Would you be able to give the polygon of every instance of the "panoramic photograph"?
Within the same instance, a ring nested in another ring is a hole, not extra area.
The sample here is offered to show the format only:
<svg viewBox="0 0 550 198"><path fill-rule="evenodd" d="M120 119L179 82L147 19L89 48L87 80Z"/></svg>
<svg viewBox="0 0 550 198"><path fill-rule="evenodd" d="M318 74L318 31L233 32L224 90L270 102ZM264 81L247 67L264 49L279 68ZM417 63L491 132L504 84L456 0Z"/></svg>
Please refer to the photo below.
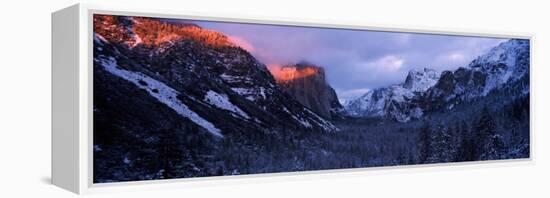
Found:
<svg viewBox="0 0 550 198"><path fill-rule="evenodd" d="M93 183L102 183L305 171L503 160L530 158L530 41L526 39L469 36L262 24L93 14L93 129Z"/></svg>

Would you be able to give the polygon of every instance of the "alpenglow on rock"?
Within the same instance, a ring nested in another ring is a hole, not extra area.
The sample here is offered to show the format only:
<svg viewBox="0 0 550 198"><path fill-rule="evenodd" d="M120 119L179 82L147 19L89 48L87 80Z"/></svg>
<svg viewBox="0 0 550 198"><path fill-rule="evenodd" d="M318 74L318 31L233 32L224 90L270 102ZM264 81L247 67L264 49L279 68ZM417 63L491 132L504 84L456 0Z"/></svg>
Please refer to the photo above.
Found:
<svg viewBox="0 0 550 198"><path fill-rule="evenodd" d="M226 35L186 23L171 23L162 19L95 14L93 19L94 37L93 41L94 137L94 182L127 181L167 178L218 175L224 165L217 159L221 154L213 159L213 152L234 152L240 149L257 152L268 147L272 140L298 137L304 134L322 134L339 130L335 125L315 113L281 90L267 68L247 51L231 42ZM227 145L233 145L232 150L225 150Z"/></svg>
<svg viewBox="0 0 550 198"><path fill-rule="evenodd" d="M174 24L146 18L96 15L94 19L94 46L94 79L94 83L99 97L104 92L126 92L136 89L144 90L146 94L137 94L125 96L114 94L105 96L109 102L101 103L103 98L95 100L94 107L103 117L111 120L109 124L115 123L122 126L140 119L147 120L147 117L141 118L129 116L145 111L159 115L150 115L166 121L165 125L188 126L196 133L206 132L218 137L223 137L228 134L239 133L243 130L258 133L281 130L280 128L304 131L328 132L338 130L334 125L309 110L294 99L284 94L279 88L266 67L245 50L230 42L226 35L190 24ZM123 112L113 111L117 108L106 108L112 104L122 105L131 100L144 104L157 104L156 108L128 109ZM126 128L136 127L149 128L146 121ZM167 117L173 117L174 113L180 120L172 124Z"/></svg>
<svg viewBox="0 0 550 198"><path fill-rule="evenodd" d="M343 107L338 100L336 93L332 87L326 82L325 72L323 68L307 62L301 62L296 64L286 65L280 68L272 69L272 73L279 86L282 90L290 95L302 104L324 118L330 119L335 118L341 115Z"/></svg>

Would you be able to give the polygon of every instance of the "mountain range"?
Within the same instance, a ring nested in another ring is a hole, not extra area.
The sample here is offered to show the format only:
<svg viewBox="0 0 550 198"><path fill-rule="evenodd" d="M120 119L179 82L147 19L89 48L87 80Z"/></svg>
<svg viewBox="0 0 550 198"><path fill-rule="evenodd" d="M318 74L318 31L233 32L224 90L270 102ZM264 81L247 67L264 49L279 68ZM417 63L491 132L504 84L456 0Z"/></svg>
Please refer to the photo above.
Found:
<svg viewBox="0 0 550 198"><path fill-rule="evenodd" d="M101 46L94 50L94 65L95 77L94 86L99 89L107 86L120 92L138 89L141 90L140 98L144 103L163 104L162 109L171 109L185 122L213 135L219 137L232 133L238 133L245 129L249 132L264 132L281 128L299 130L324 131L328 132L338 130L330 122L319 116L279 89L275 80L264 65L243 49L231 43L225 35L192 25L170 24L144 18L134 17L101 16L94 18L94 45ZM111 103L119 101L123 103L128 100L111 95L106 97ZM96 102L94 108L101 112L111 110L102 106L103 102ZM117 83L107 79L114 79L125 83ZM164 117L173 116L171 114L158 115ZM112 115L111 117L120 118L125 117ZM98 101L106 98L98 96ZM119 120L124 123L129 120Z"/></svg>
<svg viewBox="0 0 550 198"><path fill-rule="evenodd" d="M529 78L529 40L512 39L501 43L475 59L466 67L461 67L453 71L444 71L440 73L428 68L418 71L414 70L410 72L403 83L371 90L362 96L346 103L345 108L349 116L356 117L383 117L405 122L421 117L428 112L447 110L454 108L454 106L463 102L475 100L488 95L491 91L522 82L520 80ZM529 86L522 88L521 93L528 94Z"/></svg>
<svg viewBox="0 0 550 198"><path fill-rule="evenodd" d="M515 158L528 157L528 130L529 58L529 40L514 39L504 42L474 60L466 67L440 72L427 68L410 71L402 83L374 89L344 105L340 104L337 94L327 80L327 74L322 66L305 61L269 68L222 33L206 29L191 23L161 19L95 14L93 18L93 169L94 183L261 173L426 163L449 162L450 158L432 157L423 161L424 150L418 146L425 145L444 151L433 154L446 153L454 149L442 149L441 145L450 145L468 151L471 139L501 143L500 134L507 138L509 150L492 152L510 154ZM482 106L490 106L500 115L495 119L489 117L490 113L468 117ZM496 133L480 139L468 132L477 128ZM461 127L442 124L444 119L433 119L434 114L453 121L461 119ZM419 127L418 119L431 119L425 128ZM462 134L454 134L451 142L446 131L458 132ZM378 118L398 121L378 123ZM464 111L445 114L436 113L459 110ZM493 146L478 151L494 151ZM431 145L421 137L438 143ZM505 106L499 104L514 100ZM432 133L424 136L422 131Z"/></svg>

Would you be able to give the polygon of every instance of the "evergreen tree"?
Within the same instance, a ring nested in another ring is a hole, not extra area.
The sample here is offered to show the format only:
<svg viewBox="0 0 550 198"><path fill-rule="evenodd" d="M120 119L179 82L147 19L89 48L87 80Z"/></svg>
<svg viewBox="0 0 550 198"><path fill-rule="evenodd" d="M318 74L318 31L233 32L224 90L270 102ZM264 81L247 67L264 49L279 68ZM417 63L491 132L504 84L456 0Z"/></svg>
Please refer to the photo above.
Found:
<svg viewBox="0 0 550 198"><path fill-rule="evenodd" d="M159 129L157 133L159 140L157 146L157 159L154 163L159 163L158 171L156 177L159 178L171 178L177 175L178 165L181 164L182 158L184 155L182 143L175 133L176 129Z"/></svg>
<svg viewBox="0 0 550 198"><path fill-rule="evenodd" d="M505 155L506 151L506 146L504 142L503 137L497 134L490 137L485 146L484 152L481 157L482 160L491 160L502 159L506 157Z"/></svg>
<svg viewBox="0 0 550 198"><path fill-rule="evenodd" d="M420 141L420 163L428 163L428 158L432 155L431 140L431 136L432 130L430 124L426 122L422 127L421 126L419 137Z"/></svg>
<svg viewBox="0 0 550 198"><path fill-rule="evenodd" d="M457 154L456 161L472 161L476 160L476 146L473 138L470 132L469 133L469 128L466 122L463 121L461 125L459 134L460 140L459 146Z"/></svg>
<svg viewBox="0 0 550 198"><path fill-rule="evenodd" d="M431 151L431 156L428 157L428 162L434 163L449 162L453 160L454 149L453 146L452 138L447 127L445 127L442 123L438 123L432 130Z"/></svg>
<svg viewBox="0 0 550 198"><path fill-rule="evenodd" d="M475 125L474 132L473 130L474 135L474 139L476 147L476 151L475 158L477 159L486 160L490 157L488 153L495 150L494 146L497 146L493 142L498 140L494 140L496 135L496 122L491 113L486 106L482 111L481 116Z"/></svg>

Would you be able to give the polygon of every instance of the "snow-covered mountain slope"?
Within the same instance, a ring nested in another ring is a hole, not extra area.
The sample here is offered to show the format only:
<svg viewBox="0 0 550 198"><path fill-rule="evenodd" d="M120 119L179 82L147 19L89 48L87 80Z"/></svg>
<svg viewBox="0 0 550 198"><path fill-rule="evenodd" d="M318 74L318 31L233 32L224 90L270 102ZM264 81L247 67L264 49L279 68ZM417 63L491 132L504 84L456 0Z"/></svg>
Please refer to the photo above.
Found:
<svg viewBox="0 0 550 198"><path fill-rule="evenodd" d="M466 67L461 67L454 71L444 71L440 74L430 69L425 69L421 71L411 71L403 84L394 85L369 91L363 96L348 103L345 107L349 115L359 117L385 117L404 122L420 117L426 112L452 109L457 104L487 95L493 90L502 88L528 76L529 72L529 40L512 39L498 45L474 60ZM521 91L521 93L529 93L528 87Z"/></svg>
<svg viewBox="0 0 550 198"><path fill-rule="evenodd" d="M256 60L250 53L229 41L226 35L188 23L170 22L164 19L103 15L94 15L93 62L94 182L129 181L219 175L234 173L235 169L226 163L232 160L246 160L238 157L240 152L260 153L268 149L273 149L273 142L287 142L294 145L301 142L305 136L315 136L339 130L335 125L315 113L279 88L275 80L265 65Z"/></svg>
<svg viewBox="0 0 550 198"><path fill-rule="evenodd" d="M201 117L191 110L177 98L180 93L167 85L148 76L141 73L122 69L118 66L116 60L112 57L107 58L100 55L95 60L108 72L132 83L138 87L144 90L159 101L175 111L180 115L191 120L194 123L202 127L212 134L219 137L224 137L220 134L220 130L211 123ZM208 97L211 94L207 94Z"/></svg>
<svg viewBox="0 0 550 198"><path fill-rule="evenodd" d="M280 90L266 67L246 51L230 42L226 36L220 33L203 29L195 25L185 24L170 24L162 21L145 18L95 15L94 20L95 37L94 42L94 75L100 76L109 73L114 76L109 78L122 78L148 93L151 99L172 109L185 119L189 120L189 125L197 126L197 132L204 131L219 137L244 131L252 133L271 133L283 129L325 132L334 131L338 129L329 122L309 110L294 99ZM128 96L123 98L111 98L112 101L145 100L150 99ZM93 107L100 112L114 111L98 104ZM108 114L115 120L124 117L116 112ZM127 89L114 83L107 86ZM108 72L97 72L104 70Z"/></svg>
<svg viewBox="0 0 550 198"><path fill-rule="evenodd" d="M424 110L428 110L451 109L456 104L476 98L485 96L493 90L501 88L529 75L529 67L530 61L529 52L530 48L528 40L516 39L512 39L504 42L493 48L487 53L482 55L475 59L466 67L462 67L454 71L445 71L436 85L429 89L420 100L420 104Z"/></svg>
<svg viewBox="0 0 550 198"><path fill-rule="evenodd" d="M437 71L426 68L422 70L411 70L408 74L404 83L393 85L389 87L379 88L371 90L364 95L347 103L345 108L348 114L355 117L384 117L388 116L403 122L409 121L412 118L417 118L421 116L423 112L418 108L411 108L409 102L415 97L428 89L437 83L440 75Z"/></svg>

